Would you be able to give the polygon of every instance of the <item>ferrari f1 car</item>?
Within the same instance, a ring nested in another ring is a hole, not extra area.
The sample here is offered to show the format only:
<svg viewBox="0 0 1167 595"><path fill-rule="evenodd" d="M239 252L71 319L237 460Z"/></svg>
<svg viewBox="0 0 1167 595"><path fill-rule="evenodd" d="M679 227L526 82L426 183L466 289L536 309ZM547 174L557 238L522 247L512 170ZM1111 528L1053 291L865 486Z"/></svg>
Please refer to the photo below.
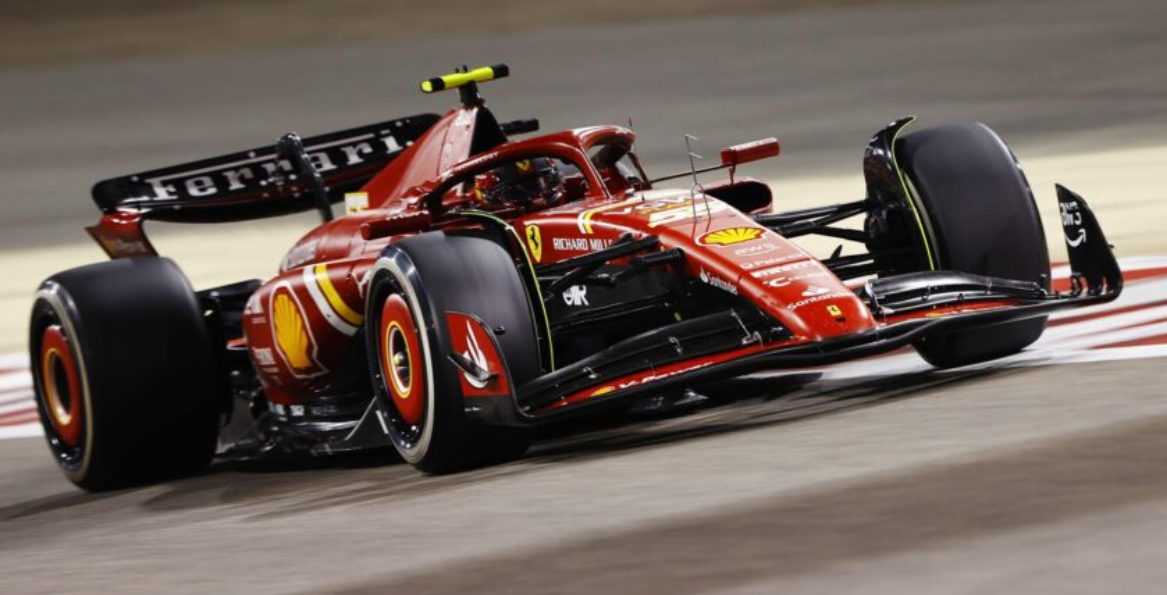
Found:
<svg viewBox="0 0 1167 595"><path fill-rule="evenodd" d="M771 188L736 172L744 164L780 154L773 137L722 149L717 165L653 179L635 156L633 131L619 126L592 126L536 136L537 119L499 122L483 102L478 84L509 74L503 64L424 80L422 91L457 90L461 103L443 115L419 115L306 139L288 133L274 146L104 181L92 190L103 217L89 232L112 260L61 272L47 279L36 294L29 335L37 402L51 452L69 479L87 490L105 489L203 469L215 455L247 458L276 454L323 454L390 447L424 473L449 472L521 457L541 424L654 399L690 397L708 383L763 370L792 370L876 355L910 345L936 367L958 366L1017 353L1041 336L1049 312L1113 300L1122 290L1122 275L1099 225L1083 198L1060 186L1056 189L1074 282L1070 291L1053 292L1044 232L1028 182L1002 139L982 124L956 124L901 134L914 118L897 120L875 134L862 157L867 196L858 201L773 213ZM195 291L173 261L158 256L142 230L147 220L214 224L314 210L324 219L290 249L272 278ZM839 239L853 247L816 259L796 242L811 234ZM702 184L697 175L718 169L728 174L724 181Z"/></svg>

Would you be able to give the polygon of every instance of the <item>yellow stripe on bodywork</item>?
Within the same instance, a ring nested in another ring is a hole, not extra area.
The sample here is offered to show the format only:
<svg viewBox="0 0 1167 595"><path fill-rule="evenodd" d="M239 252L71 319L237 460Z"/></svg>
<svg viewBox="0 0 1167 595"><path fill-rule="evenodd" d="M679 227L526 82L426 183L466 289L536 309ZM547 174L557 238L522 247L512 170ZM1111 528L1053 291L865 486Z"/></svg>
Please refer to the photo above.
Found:
<svg viewBox="0 0 1167 595"><path fill-rule="evenodd" d="M314 268L314 272L317 283L332 309L343 319L354 326L358 326L362 324L364 319L363 315L353 310L346 304L337 291L332 283L327 271L327 266L323 264L317 264Z"/></svg>
<svg viewBox="0 0 1167 595"><path fill-rule="evenodd" d="M592 218L596 212L595 210L590 210L583 213L581 217L581 226L580 228L583 233L592 234L593 230L591 223Z"/></svg>
<svg viewBox="0 0 1167 595"><path fill-rule="evenodd" d="M644 198L632 198L619 202L610 204L587 210L577 216L577 225L581 233L590 234L594 233L592 220L595 215L606 212L619 209L633 204L644 203Z"/></svg>

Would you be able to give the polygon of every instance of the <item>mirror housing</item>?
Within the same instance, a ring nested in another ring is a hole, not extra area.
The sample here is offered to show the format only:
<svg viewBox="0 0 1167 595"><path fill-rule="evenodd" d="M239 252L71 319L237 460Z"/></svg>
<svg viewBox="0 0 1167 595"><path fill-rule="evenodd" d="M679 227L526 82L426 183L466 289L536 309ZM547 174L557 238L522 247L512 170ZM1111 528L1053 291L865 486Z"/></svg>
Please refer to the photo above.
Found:
<svg viewBox="0 0 1167 595"><path fill-rule="evenodd" d="M780 152L780 144L776 138L770 137L721 149L720 155L722 166L729 167L735 167L741 164L778 156Z"/></svg>

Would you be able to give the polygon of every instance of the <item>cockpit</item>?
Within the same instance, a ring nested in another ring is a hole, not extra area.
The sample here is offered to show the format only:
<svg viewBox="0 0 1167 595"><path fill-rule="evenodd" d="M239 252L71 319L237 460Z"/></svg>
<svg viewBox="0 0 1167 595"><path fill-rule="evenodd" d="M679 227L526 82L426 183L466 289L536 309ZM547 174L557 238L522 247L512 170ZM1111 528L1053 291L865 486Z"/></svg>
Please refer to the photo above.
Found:
<svg viewBox="0 0 1167 595"><path fill-rule="evenodd" d="M591 198L602 198L648 187L647 179L632 149L634 137L631 131L618 127L606 126L564 132L489 150L452 169L446 182L441 185L445 190L441 202L448 207L462 206L491 211L532 212Z"/></svg>

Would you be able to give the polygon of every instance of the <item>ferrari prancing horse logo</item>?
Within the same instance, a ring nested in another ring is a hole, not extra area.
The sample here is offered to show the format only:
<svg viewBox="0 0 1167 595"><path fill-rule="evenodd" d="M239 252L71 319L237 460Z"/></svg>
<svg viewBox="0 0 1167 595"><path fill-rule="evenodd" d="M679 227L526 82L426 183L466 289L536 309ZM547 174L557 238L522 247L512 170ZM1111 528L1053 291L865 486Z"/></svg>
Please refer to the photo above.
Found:
<svg viewBox="0 0 1167 595"><path fill-rule="evenodd" d="M541 231L538 225L527 225L525 230L527 243L532 257L536 263L541 262L542 250L543 245L541 237Z"/></svg>

